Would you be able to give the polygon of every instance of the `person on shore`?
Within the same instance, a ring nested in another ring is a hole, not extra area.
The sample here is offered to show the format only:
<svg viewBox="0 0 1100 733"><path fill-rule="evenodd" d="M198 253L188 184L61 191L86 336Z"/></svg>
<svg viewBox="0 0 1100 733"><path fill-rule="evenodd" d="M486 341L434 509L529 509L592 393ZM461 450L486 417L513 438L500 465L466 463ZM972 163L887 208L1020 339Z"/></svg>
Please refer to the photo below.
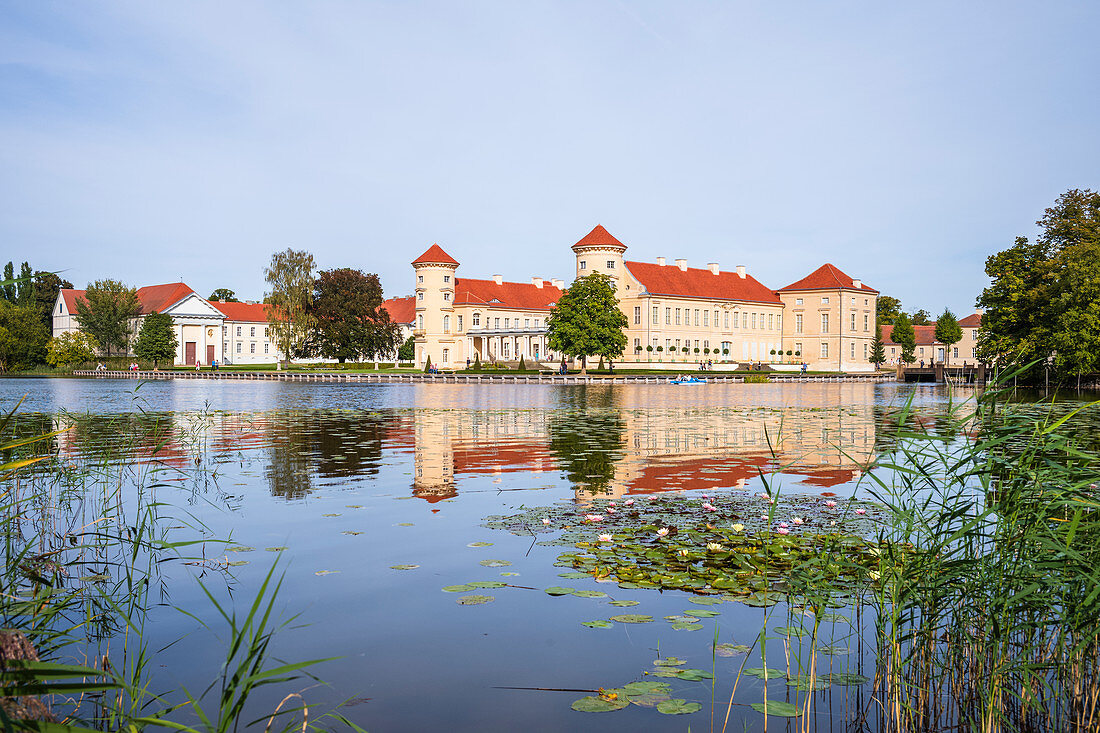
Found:
<svg viewBox="0 0 1100 733"><path fill-rule="evenodd" d="M808 366L804 361L801 365L801 373L806 375Z"/></svg>
<svg viewBox="0 0 1100 733"><path fill-rule="evenodd" d="M219 366L218 361L219 360L215 359L211 362L211 367L213 371L217 371Z"/></svg>
<svg viewBox="0 0 1100 733"><path fill-rule="evenodd" d="M197 371L201 370L201 361L196 359L195 364L195 370Z"/></svg>

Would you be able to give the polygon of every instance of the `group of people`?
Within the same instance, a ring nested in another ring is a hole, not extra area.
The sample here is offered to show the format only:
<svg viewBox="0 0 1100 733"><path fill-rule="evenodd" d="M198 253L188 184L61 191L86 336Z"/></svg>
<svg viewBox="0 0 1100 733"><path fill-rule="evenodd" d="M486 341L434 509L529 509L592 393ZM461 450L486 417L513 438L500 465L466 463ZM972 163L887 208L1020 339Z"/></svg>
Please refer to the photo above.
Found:
<svg viewBox="0 0 1100 733"><path fill-rule="evenodd" d="M713 360L700 360L698 363L698 371L708 371L712 370L713 366Z"/></svg>

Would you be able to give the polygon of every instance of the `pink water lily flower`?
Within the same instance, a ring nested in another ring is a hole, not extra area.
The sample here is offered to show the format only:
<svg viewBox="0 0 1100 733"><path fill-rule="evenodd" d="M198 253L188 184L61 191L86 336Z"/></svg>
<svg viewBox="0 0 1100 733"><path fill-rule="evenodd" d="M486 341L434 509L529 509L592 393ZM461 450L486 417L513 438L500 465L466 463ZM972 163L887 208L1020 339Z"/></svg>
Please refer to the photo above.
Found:
<svg viewBox="0 0 1100 733"><path fill-rule="evenodd" d="M829 500L825 502L825 506L828 508L835 508L837 505L836 501L830 500Z"/></svg>
<svg viewBox="0 0 1100 733"><path fill-rule="evenodd" d="M782 529L786 529L789 527L788 523L784 522L779 522L778 527Z"/></svg>
<svg viewBox="0 0 1100 733"><path fill-rule="evenodd" d="M856 509L855 512L858 515L864 515L866 514L866 510L861 508L860 509Z"/></svg>
<svg viewBox="0 0 1100 733"><path fill-rule="evenodd" d="M609 507L613 507L616 506L616 502L614 501L609 501L608 504Z"/></svg>
<svg viewBox="0 0 1100 733"><path fill-rule="evenodd" d="M785 535L789 534L789 529L785 527L779 527L776 531L780 534Z"/></svg>
<svg viewBox="0 0 1100 733"><path fill-rule="evenodd" d="M612 542L612 534L602 534L598 536L600 542Z"/></svg>
<svg viewBox="0 0 1100 733"><path fill-rule="evenodd" d="M544 518L543 517L542 522L545 525L549 525L551 522L552 521L548 518Z"/></svg>
<svg viewBox="0 0 1100 733"><path fill-rule="evenodd" d="M603 515L597 514L585 514L585 519L590 522L598 522L603 521L604 518Z"/></svg>
<svg viewBox="0 0 1100 733"><path fill-rule="evenodd" d="M616 509L612 507L610 507L607 509L607 513L612 514L616 513Z"/></svg>
<svg viewBox="0 0 1100 733"><path fill-rule="evenodd" d="M714 506L708 502L703 503L702 508L707 511L713 512L717 511L717 507Z"/></svg>
<svg viewBox="0 0 1100 733"><path fill-rule="evenodd" d="M633 499L629 499L624 502L625 507L626 506L631 506L635 503Z"/></svg>
<svg viewBox="0 0 1100 733"><path fill-rule="evenodd" d="M797 526L797 525L801 525L805 522L804 521L801 517L794 517L791 519L791 523Z"/></svg>
<svg viewBox="0 0 1100 733"><path fill-rule="evenodd" d="M761 520L767 521L769 518L767 514L761 515Z"/></svg>
<svg viewBox="0 0 1100 733"><path fill-rule="evenodd" d="M657 534L662 537L663 537L669 534L669 529L663 527L657 530Z"/></svg>

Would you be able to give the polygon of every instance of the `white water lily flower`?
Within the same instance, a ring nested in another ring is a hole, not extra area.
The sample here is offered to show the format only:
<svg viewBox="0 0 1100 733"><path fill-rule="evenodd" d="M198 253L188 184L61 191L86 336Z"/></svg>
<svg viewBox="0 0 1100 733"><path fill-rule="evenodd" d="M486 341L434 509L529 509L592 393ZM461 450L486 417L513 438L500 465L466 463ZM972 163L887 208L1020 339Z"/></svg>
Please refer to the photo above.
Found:
<svg viewBox="0 0 1100 733"><path fill-rule="evenodd" d="M667 536L669 533L669 529L664 527L661 528L657 530L657 534L662 537Z"/></svg>
<svg viewBox="0 0 1100 733"><path fill-rule="evenodd" d="M735 523L730 526L734 531L739 533L744 530L744 525L740 523Z"/></svg>
<svg viewBox="0 0 1100 733"><path fill-rule="evenodd" d="M598 536L600 542L612 542L612 534L602 534Z"/></svg>
<svg viewBox="0 0 1100 733"><path fill-rule="evenodd" d="M723 551L724 549L720 544L711 542L707 544L707 550L715 552Z"/></svg>

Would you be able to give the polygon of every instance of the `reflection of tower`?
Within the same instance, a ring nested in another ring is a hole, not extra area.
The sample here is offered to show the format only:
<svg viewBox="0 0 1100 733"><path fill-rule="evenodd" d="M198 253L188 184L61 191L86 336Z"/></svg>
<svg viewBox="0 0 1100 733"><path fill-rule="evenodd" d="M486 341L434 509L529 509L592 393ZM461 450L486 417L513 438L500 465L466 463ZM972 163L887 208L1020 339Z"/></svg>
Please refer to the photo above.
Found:
<svg viewBox="0 0 1100 733"><path fill-rule="evenodd" d="M416 418L415 439L413 495L434 502L457 495L454 478L454 452L452 432L448 412L419 411Z"/></svg>
<svg viewBox="0 0 1100 733"><path fill-rule="evenodd" d="M415 306L416 320L414 328L416 366L423 367L429 357L435 365L448 366L465 358L460 352L462 342L457 342L453 335L457 329L454 316L455 276L459 263L451 257L437 244L433 244L426 252L412 262L416 278L415 288L416 296Z"/></svg>

